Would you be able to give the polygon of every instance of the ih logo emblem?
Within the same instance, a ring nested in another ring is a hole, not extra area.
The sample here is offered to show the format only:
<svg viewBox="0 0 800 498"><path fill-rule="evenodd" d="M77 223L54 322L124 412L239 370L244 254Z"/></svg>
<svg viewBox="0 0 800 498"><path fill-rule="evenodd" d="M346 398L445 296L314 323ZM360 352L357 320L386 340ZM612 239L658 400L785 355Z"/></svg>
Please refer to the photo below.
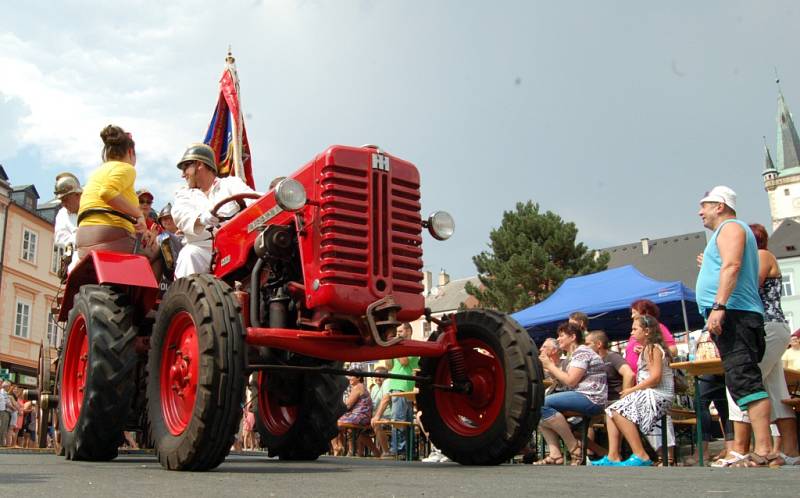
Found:
<svg viewBox="0 0 800 498"><path fill-rule="evenodd" d="M372 153L372 169L388 172L390 171L390 158L382 154L376 153Z"/></svg>

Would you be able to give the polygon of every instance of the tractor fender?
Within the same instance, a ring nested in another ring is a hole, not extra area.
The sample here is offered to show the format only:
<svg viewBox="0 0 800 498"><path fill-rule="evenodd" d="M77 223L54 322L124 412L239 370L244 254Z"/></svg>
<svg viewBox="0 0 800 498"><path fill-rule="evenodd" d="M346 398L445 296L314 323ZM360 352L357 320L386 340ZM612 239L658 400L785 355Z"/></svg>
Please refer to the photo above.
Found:
<svg viewBox="0 0 800 498"><path fill-rule="evenodd" d="M95 250L81 260L70 273L67 279L57 321L65 322L72 307L74 297L83 285L92 284L108 284L128 288L131 292L134 304L144 315L154 307L159 291L159 286L148 259L145 255L130 254L99 250Z"/></svg>

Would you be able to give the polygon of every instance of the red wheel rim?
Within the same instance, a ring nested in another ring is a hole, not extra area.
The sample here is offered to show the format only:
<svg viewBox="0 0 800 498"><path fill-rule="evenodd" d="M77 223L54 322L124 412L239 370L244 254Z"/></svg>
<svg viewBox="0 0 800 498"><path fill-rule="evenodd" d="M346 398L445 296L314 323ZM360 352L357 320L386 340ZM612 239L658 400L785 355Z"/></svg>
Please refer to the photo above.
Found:
<svg viewBox="0 0 800 498"><path fill-rule="evenodd" d="M469 395L446 391L436 390L434 396L437 409L442 420L453 432L466 437L473 437L481 435L491 427L500 413L504 402L505 388L505 379L503 365L494 350L485 343L477 339L470 338L458 342L464 351L467 374L473 388ZM445 355L439 363L434 380L438 384L449 385L452 381L449 363Z"/></svg>
<svg viewBox="0 0 800 498"><path fill-rule="evenodd" d="M274 397L270 398L268 394L266 374L260 371L258 376L259 388L258 412L261 421L269 433L275 436L280 436L286 434L294 424L297 418L297 406L281 406Z"/></svg>
<svg viewBox="0 0 800 498"><path fill-rule="evenodd" d="M182 311L174 316L171 321L162 348L162 357L160 371L160 386L162 413L166 425L171 434L178 436L187 428L191 419L197 394L197 386L199 366L199 347L197 333L192 317L188 312Z"/></svg>
<svg viewBox="0 0 800 498"><path fill-rule="evenodd" d="M88 337L84 315L78 314L69 332L64 358L64 364L61 395L62 413L66 430L73 431L78 421L80 415L88 370Z"/></svg>

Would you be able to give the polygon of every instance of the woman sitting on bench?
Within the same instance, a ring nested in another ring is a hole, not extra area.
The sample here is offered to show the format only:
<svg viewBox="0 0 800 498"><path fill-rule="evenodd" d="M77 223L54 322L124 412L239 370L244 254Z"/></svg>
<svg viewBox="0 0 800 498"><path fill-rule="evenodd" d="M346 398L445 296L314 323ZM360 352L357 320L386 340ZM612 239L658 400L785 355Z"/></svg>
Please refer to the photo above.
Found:
<svg viewBox="0 0 800 498"><path fill-rule="evenodd" d="M581 444L574 436L568 422L562 412L573 412L590 417L601 413L607 401L607 379L603 361L590 347L583 344L582 331L577 325L566 322L559 325L557 341L560 349L568 354L567 372L563 371L560 366L545 354L539 355L543 368L552 376L553 380L565 386L566 390L546 396L541 413L540 429L549 449L549 456L535 463L538 465L564 464L564 460L559 447L559 436L570 453L573 465L579 465L582 452Z"/></svg>
<svg viewBox="0 0 800 498"><path fill-rule="evenodd" d="M346 430L360 430L361 434L357 438L356 444L360 447L365 444L374 454L379 455L380 451L375 446L371 439L364 433L369 429L373 410L371 397L364 384L363 377L347 376L350 386L350 391L345 402L348 411L338 418L339 434L332 442L334 454L338 456L344 455ZM350 452L358 454L357 448L352 448Z"/></svg>

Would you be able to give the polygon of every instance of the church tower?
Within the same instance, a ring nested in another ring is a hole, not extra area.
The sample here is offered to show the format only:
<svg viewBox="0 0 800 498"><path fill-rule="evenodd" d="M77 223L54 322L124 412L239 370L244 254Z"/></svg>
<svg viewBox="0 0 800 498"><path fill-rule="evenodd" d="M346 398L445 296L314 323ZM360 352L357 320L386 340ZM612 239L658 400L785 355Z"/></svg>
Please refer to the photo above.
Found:
<svg viewBox="0 0 800 498"><path fill-rule="evenodd" d="M777 165L773 164L769 150L765 142L765 168L761 175L768 195L773 232L786 219L800 221L800 140L791 115L779 86L777 125Z"/></svg>

